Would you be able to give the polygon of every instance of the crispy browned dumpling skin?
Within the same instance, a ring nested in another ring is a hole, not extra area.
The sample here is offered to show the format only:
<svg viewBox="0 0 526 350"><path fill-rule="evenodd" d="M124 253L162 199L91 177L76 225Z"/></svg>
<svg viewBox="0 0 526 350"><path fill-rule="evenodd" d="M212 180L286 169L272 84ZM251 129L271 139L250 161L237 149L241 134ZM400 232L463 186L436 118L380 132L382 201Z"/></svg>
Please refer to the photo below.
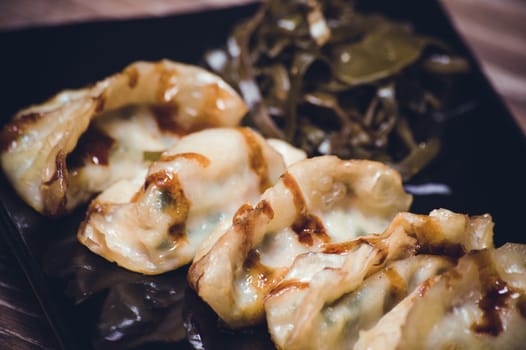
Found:
<svg viewBox="0 0 526 350"><path fill-rule="evenodd" d="M257 133L247 128L211 128L184 136L173 148L163 153L159 159L151 164L146 175L141 175L133 180L120 181L95 198L91 204L86 217L78 232L79 240L92 251L130 270L148 274L157 274L175 269L191 262L198 247L206 238L217 230L222 231L231 221L233 215L240 206L256 202L261 193L276 182L285 169L285 164L281 155Z"/></svg>
<svg viewBox="0 0 526 350"><path fill-rule="evenodd" d="M219 315L231 327L243 327L264 321L264 300L268 292L274 288L285 275L297 256L312 251L322 251L327 244L346 242L359 235L381 232L387 227L390 221L399 211L408 209L412 199L410 195L404 192L399 174L381 163L362 160L342 160L331 155L298 161L290 166L277 183L262 195L257 205L245 205L238 210L230 227L211 236L200 248L189 271L189 282L197 292Z"/></svg>
<svg viewBox="0 0 526 350"><path fill-rule="evenodd" d="M460 259L455 267L440 275L426 281L388 313L372 328L361 333L355 349L523 349L526 342L526 245L509 243L497 249L486 249L469 253Z"/></svg>
<svg viewBox="0 0 526 350"><path fill-rule="evenodd" d="M247 109L242 100L235 91L221 79L199 67L164 60L157 62L138 62L130 65L120 72L83 89L64 91L44 103L27 108L17 113L13 119L0 133L1 166L3 170L19 195L38 212L49 215L58 215L71 210L79 204L86 202L92 194L101 190L90 186L89 175L80 181L70 181L71 169L68 164L68 156L75 148L79 140L94 119L107 117L111 112L127 106L145 105L156 108L156 112L164 115L160 127L161 131L168 129L178 133L186 133L212 126L236 126Z"/></svg>
<svg viewBox="0 0 526 350"><path fill-rule="evenodd" d="M431 212L429 216L406 213L398 214L383 234L365 236L344 243L327 245L323 251L299 255L285 277L265 298L265 308L269 330L275 343L282 349L351 349L363 330L373 327L389 310L428 279L454 266L455 259L472 250L492 247L493 225L490 215L471 217L442 209ZM308 336L316 333L315 337Z"/></svg>

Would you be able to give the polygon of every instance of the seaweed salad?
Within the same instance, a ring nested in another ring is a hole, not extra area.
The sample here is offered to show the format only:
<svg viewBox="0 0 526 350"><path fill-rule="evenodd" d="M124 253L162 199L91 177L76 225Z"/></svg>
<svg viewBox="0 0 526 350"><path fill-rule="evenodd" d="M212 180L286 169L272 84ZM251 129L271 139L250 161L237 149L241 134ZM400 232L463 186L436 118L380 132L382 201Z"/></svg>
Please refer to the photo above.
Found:
<svg viewBox="0 0 526 350"><path fill-rule="evenodd" d="M429 163L440 150L440 123L468 102L459 89L459 82L469 70L469 62L456 53L445 43L435 38L418 34L410 25L387 18L381 15L360 10L358 1L331 0L270 0L262 4L256 14L235 26L223 47L209 50L204 58L208 67L219 74L240 91L250 108L246 123L260 130L265 136L284 139L304 149L309 155L334 154L344 158L362 158L386 162L401 172L406 181Z"/></svg>

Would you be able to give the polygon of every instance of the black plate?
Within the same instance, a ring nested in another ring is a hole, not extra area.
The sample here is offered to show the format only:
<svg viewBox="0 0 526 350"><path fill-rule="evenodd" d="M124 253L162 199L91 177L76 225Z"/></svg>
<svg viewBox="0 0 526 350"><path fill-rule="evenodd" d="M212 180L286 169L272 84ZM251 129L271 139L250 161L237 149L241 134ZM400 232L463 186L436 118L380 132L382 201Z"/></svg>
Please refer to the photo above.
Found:
<svg viewBox="0 0 526 350"><path fill-rule="evenodd" d="M199 64L205 49L222 45L232 25L240 19L251 15L257 7L255 5L156 19L104 22L16 31L0 33L0 75L2 103L0 109L2 126L20 108L43 100L65 88L77 88L118 71L131 62L138 60L157 60L163 58ZM378 10L392 17L406 20L415 25L416 31L442 38L471 60L472 70L465 87L474 98L473 107L447 121L441 154L425 171L411 181L411 186L429 183L446 184L451 191L450 195L416 195L412 211L422 213L441 207L469 214L491 213L496 223L495 232L496 246L508 241L526 242L522 227L526 195L525 138L479 68L473 57L452 27L437 1L409 0L391 1L371 0L366 3L369 10ZM89 308L75 307L55 278L44 272L42 266L51 245L66 236L74 234L80 215L53 221L42 217L25 205L14 193L4 178L0 177L1 232L15 253L28 277L56 333L60 343L66 349L90 349L90 335L95 317ZM234 347L225 336L219 336L211 347L225 348L227 343ZM195 304L195 310L204 307Z"/></svg>

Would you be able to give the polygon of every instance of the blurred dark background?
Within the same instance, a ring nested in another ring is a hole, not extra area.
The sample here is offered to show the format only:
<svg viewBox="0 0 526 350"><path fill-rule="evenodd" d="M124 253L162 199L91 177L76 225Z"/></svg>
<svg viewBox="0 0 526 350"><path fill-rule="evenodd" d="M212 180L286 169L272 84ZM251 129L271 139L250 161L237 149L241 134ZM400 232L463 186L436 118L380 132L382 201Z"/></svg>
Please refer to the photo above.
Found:
<svg viewBox="0 0 526 350"><path fill-rule="evenodd" d="M524 132L526 132L526 63L526 0L440 0L450 15L455 26L464 37L496 89L503 98ZM7 31L22 28L99 20L133 18L155 17L184 12L189 12L245 4L260 1L256 0L154 0L147 1L133 0L3 0L0 3L0 31Z"/></svg>

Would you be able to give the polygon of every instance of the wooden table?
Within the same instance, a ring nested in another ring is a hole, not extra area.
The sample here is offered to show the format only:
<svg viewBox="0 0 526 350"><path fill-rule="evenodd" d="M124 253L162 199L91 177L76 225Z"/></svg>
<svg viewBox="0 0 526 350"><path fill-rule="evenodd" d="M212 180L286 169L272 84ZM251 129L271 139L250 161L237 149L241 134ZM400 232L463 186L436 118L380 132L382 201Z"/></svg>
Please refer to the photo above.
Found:
<svg viewBox="0 0 526 350"><path fill-rule="evenodd" d="M34 294L16 260L2 240L0 240L0 348L8 350L53 349L59 348L52 334L51 329L46 320Z"/></svg>
<svg viewBox="0 0 526 350"><path fill-rule="evenodd" d="M521 0L441 0L450 14L454 24L457 28L480 61L485 72L496 89L501 95L523 130L526 134L526 2Z"/></svg>
<svg viewBox="0 0 526 350"><path fill-rule="evenodd" d="M497 90L503 97L522 129L526 132L526 63L526 3L520 0L441 0L450 14L454 23L467 40ZM19 28L38 25L52 25L91 20L138 17L160 16L187 11L193 11L254 2L254 0L157 0L145 1L119 0L108 1L102 0L7 0L0 2L0 30ZM55 349L57 345L40 307L27 281L8 248L0 240L0 348L5 349Z"/></svg>

